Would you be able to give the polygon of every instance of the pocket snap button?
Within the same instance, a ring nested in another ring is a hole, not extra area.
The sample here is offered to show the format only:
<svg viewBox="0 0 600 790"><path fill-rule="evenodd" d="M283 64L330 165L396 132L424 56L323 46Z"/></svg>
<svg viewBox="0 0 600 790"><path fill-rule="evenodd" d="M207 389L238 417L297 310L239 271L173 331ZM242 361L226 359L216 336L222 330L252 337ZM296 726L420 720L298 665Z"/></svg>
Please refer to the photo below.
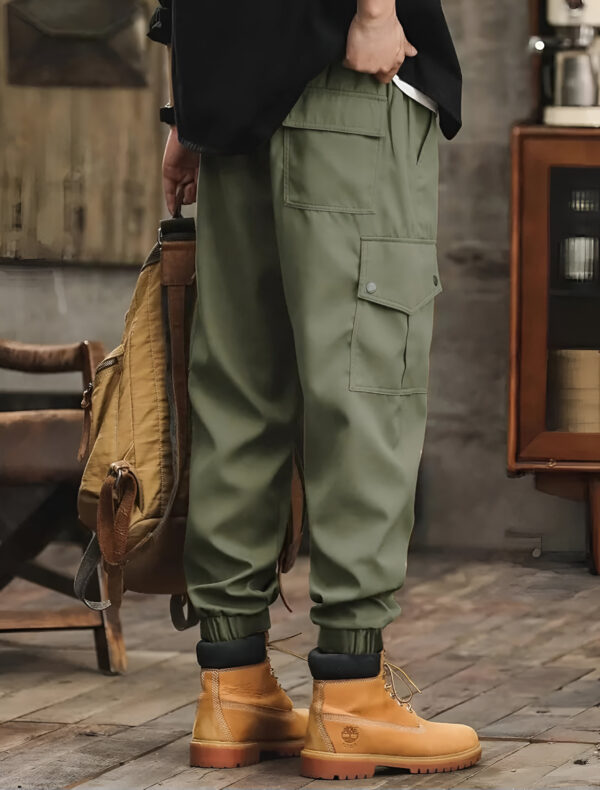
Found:
<svg viewBox="0 0 600 790"><path fill-rule="evenodd" d="M433 275L433 282L434 286L437 286L439 281L437 276L435 275Z"/></svg>
<svg viewBox="0 0 600 790"><path fill-rule="evenodd" d="M365 290L370 294L375 292L377 288L377 287L376 283L372 282L368 282L365 287Z"/></svg>

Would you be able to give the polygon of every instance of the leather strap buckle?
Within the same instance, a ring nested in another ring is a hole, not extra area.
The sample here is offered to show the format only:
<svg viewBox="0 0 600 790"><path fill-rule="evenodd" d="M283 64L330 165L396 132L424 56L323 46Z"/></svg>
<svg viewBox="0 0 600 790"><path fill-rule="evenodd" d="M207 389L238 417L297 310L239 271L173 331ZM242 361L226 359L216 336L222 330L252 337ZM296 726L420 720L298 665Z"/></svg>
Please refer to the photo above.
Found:
<svg viewBox="0 0 600 790"><path fill-rule="evenodd" d="M119 500L121 496L121 490L123 477L125 473L130 471L130 467L128 463L123 461L116 462L113 462L110 466L110 474L115 477L113 485L113 495Z"/></svg>

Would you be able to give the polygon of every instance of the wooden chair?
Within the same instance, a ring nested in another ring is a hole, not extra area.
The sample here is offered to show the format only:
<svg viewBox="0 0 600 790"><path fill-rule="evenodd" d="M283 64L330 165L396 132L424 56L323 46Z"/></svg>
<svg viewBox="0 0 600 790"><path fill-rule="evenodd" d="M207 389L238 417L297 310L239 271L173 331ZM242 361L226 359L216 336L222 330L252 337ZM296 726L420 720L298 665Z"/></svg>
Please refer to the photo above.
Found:
<svg viewBox="0 0 600 790"><path fill-rule="evenodd" d="M35 559L43 549L56 538L63 526L65 501L73 500L73 514L75 522L75 496L84 465L76 458L82 431L83 413L81 409L45 409L37 410L0 412L0 486L46 486L49 494L37 509L0 539L0 591L16 576L74 598L72 578L39 565ZM66 608L40 611L0 611L0 632L89 629L93 631L99 669L112 675L126 670L126 654L118 612L111 608L102 612L88 610L83 604ZM86 341L70 345L30 345L0 339L0 368L38 373L81 371L86 388L98 363L105 354L102 343ZM99 568L96 593L106 597L106 578ZM81 526L81 546L88 538Z"/></svg>

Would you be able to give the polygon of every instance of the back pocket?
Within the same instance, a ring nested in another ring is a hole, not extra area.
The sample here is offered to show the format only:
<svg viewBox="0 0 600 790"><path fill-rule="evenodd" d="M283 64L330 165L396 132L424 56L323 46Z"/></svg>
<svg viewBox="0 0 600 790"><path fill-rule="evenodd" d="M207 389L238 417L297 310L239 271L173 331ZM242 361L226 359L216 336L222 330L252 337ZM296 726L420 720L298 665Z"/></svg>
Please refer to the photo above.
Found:
<svg viewBox="0 0 600 790"><path fill-rule="evenodd" d="M410 239L363 238L361 242L361 258L355 319L351 343L350 390L392 394L413 394L427 392L429 370L429 356L433 325L434 298L442 289L439 277L436 245L434 241Z"/></svg>
<svg viewBox="0 0 600 790"><path fill-rule="evenodd" d="M308 88L283 122L284 146L284 204L293 207L314 210L360 214L374 213L374 196L381 139L384 135L387 100L382 96L317 88Z"/></svg>

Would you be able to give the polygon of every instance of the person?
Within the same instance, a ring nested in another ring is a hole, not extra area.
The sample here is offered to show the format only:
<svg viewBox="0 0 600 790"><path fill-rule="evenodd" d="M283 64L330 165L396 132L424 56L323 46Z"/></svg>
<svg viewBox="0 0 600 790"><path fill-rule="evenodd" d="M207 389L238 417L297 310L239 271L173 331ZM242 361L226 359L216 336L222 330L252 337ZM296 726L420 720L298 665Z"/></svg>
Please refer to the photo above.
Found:
<svg viewBox="0 0 600 790"><path fill-rule="evenodd" d="M435 299L441 288L436 256L438 152L438 116L445 135L452 138L460 126L460 71L439 0L299 0L294 4L194 4L198 19L184 18L189 4L165 1L151 23L150 35L168 44L174 27L173 74L174 110L163 162L164 191L171 211L179 189L186 203L197 201L197 304L190 350L189 389L193 423L185 565L190 599L200 619L201 640L196 650L203 683L191 745L191 765L224 767L256 763L265 752L302 756L302 775L319 778L372 776L376 766L400 767L415 772L447 771L469 766L480 760L481 748L476 732L467 725L429 722L418 716L410 703L415 686L383 651L382 629L400 615L395 593L403 584L426 421L429 360ZM295 709L273 674L266 651L269 609L279 593L276 566L288 517L293 448L299 422L303 427L306 494L310 531L311 620L319 626L318 646L308 655L315 688L309 712ZM332 42L341 34L346 54Z"/></svg>

